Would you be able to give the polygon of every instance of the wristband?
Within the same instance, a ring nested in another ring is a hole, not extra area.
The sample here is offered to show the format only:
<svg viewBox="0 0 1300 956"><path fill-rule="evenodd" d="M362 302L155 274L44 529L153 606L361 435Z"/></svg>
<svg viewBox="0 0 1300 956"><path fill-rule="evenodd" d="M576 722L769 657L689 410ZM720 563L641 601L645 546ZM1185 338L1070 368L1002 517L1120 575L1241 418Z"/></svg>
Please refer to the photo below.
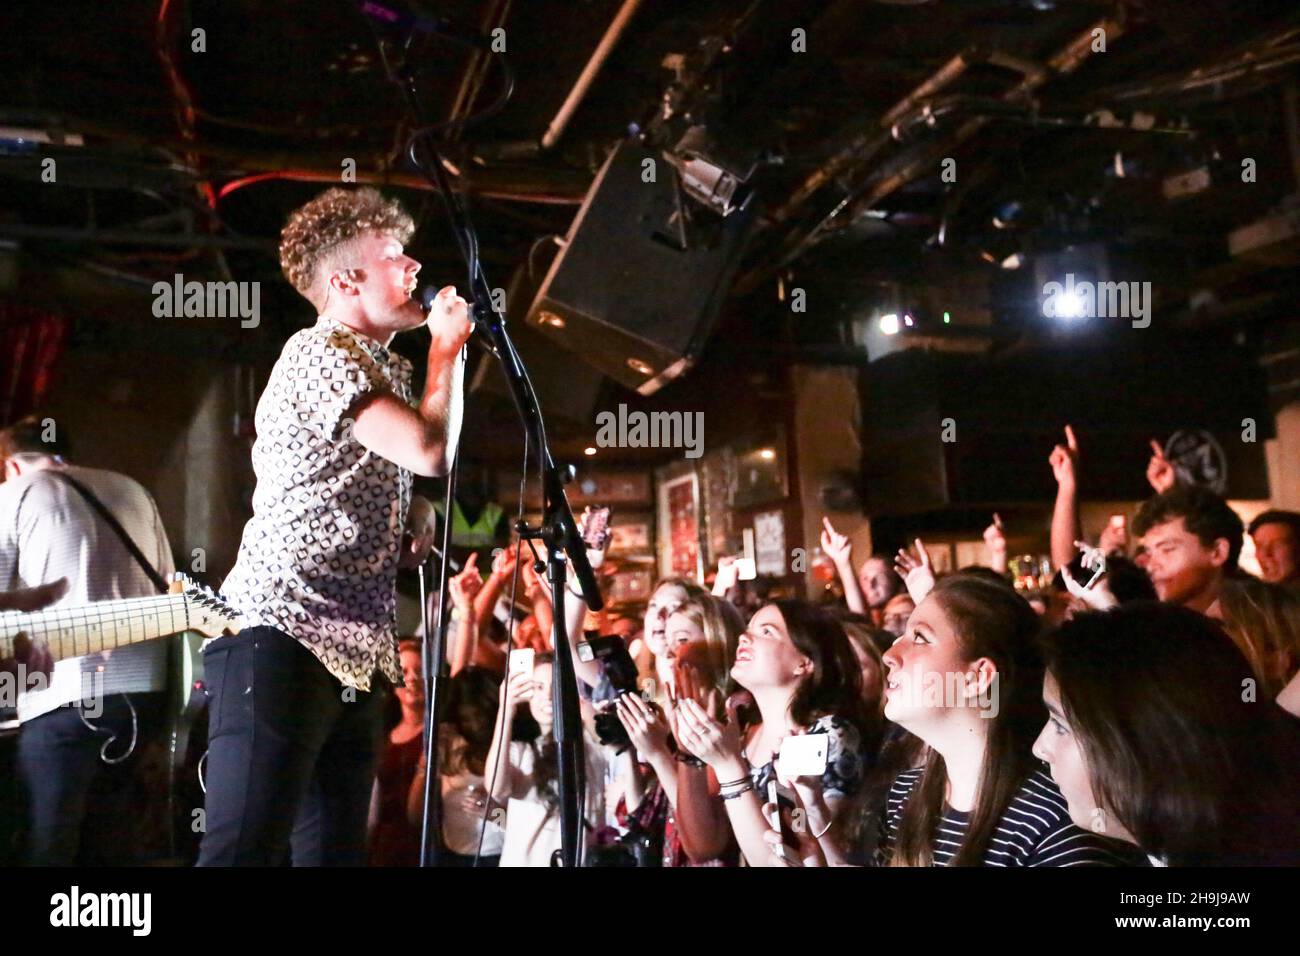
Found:
<svg viewBox="0 0 1300 956"><path fill-rule="evenodd" d="M753 791L753 785L751 781L746 781L745 785L733 790L720 793L721 798L725 801L733 800L748 792Z"/></svg>
<svg viewBox="0 0 1300 956"><path fill-rule="evenodd" d="M720 789L724 790L740 786L744 784L752 784L751 779L747 776L745 776L736 780L719 784Z"/></svg>
<svg viewBox="0 0 1300 956"><path fill-rule="evenodd" d="M674 759L695 769L703 769L707 766L704 761L680 750L674 754Z"/></svg>

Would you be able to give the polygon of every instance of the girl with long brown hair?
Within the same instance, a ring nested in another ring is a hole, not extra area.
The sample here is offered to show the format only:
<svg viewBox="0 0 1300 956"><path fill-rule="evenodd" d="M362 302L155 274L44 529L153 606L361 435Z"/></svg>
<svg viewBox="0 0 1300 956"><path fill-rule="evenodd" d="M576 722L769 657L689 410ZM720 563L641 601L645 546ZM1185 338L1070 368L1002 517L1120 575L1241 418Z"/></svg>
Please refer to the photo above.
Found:
<svg viewBox="0 0 1300 956"><path fill-rule="evenodd" d="M1113 845L1073 824L1065 802L1050 777L1035 767L1030 747L1045 715L1041 699L1042 665L1034 644L1039 621L1030 606L1009 587L964 573L942 578L912 614L905 632L882 657L888 668L885 715L929 745L924 765L900 773L889 790L877 863L894 866L965 865L1006 866L1114 865L1124 862Z"/></svg>

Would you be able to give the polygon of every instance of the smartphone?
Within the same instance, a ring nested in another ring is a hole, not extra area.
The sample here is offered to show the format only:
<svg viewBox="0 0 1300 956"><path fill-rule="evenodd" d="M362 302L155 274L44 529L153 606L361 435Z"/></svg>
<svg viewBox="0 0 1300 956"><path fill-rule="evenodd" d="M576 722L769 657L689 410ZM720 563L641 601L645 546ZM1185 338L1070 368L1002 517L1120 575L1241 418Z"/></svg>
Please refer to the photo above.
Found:
<svg viewBox="0 0 1300 956"><path fill-rule="evenodd" d="M753 580L757 577L753 529L746 528L742 533L743 549L742 556L736 559L737 579L743 581Z"/></svg>
<svg viewBox="0 0 1300 956"><path fill-rule="evenodd" d="M824 774L828 763L828 753L829 735L823 733L788 736L782 742L778 757L778 764L783 777L808 776L820 776Z"/></svg>
<svg viewBox="0 0 1300 956"><path fill-rule="evenodd" d="M536 652L532 647L510 650L508 662L508 676L518 672L526 673L531 677L534 670Z"/></svg>
<svg viewBox="0 0 1300 956"><path fill-rule="evenodd" d="M603 547L610 533L609 522L611 511L610 506L592 508L584 515L585 520L582 531L582 537L587 549L598 550Z"/></svg>

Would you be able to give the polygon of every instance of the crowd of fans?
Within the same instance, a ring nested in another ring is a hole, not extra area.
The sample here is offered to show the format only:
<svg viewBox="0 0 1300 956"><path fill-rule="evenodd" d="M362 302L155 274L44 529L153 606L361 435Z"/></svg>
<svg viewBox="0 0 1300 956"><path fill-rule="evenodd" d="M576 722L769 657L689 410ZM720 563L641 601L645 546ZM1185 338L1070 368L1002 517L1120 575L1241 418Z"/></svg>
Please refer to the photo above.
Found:
<svg viewBox="0 0 1300 956"><path fill-rule="evenodd" d="M941 574L924 544L855 562L850 541L825 519L820 542L839 578L822 600L764 599L724 558L708 592L691 580L659 580L640 619L590 613L581 597L569 591L564 612L580 691L586 755L582 812L585 865L664 866L990 865L997 866L1300 864L1300 514L1270 510L1250 523L1261 577L1239 570L1244 524L1223 499L1202 488L1181 485L1157 445L1147 472L1156 495L1141 505L1131 528L1114 520L1089 544L1078 519L1079 440L1070 428L1048 459L1059 487L1051 525L1052 587L1028 592L1013 587L1000 517L986 530L987 563ZM548 865L560 845L549 588L517 546L499 551L485 581L474 557L450 585L454 613L437 753L442 805L441 861L447 865ZM402 644L407 684L376 783L372 817L375 864L414 863L424 806L419 645ZM532 611L518 622L503 597L517 581ZM579 644L615 634L618 654L579 654Z"/></svg>

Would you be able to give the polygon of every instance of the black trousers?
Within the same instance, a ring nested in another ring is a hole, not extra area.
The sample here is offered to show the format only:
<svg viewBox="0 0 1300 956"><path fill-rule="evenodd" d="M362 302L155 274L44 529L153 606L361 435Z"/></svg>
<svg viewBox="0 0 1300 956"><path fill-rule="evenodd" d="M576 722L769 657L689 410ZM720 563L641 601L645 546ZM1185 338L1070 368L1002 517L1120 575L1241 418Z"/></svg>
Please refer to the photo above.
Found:
<svg viewBox="0 0 1300 956"><path fill-rule="evenodd" d="M199 866L278 866L291 856L294 866L364 866L367 812L374 780L381 694L345 688L306 647L281 630L259 625L216 640L204 650L205 679L209 696L209 744L205 770L206 796Z"/></svg>
<svg viewBox="0 0 1300 956"><path fill-rule="evenodd" d="M147 772L158 760L159 731L165 693L106 694L101 713L69 705L24 722L18 736L18 769L27 808L27 863L38 866L125 865L140 863L158 853L158 841L166 839L165 781L160 774ZM101 756L113 760L130 754L124 761L108 764Z"/></svg>

